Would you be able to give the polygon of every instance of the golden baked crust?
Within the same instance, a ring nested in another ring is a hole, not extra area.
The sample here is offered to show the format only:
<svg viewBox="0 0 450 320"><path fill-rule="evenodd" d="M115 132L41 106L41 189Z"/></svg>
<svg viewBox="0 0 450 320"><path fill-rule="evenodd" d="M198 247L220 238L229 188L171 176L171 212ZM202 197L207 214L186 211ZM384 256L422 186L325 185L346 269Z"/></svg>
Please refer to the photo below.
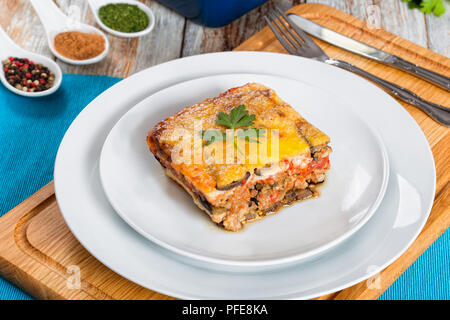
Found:
<svg viewBox="0 0 450 320"><path fill-rule="evenodd" d="M311 147L326 145L330 140L328 136L305 120L288 104L281 100L273 90L260 84L250 83L245 85L231 89L218 96L185 108L176 114L157 124L148 134L148 142L150 149L155 155L164 156L167 161L172 162L170 157L175 147L180 141L180 136L174 132L181 128L189 132L197 132L195 125L196 121L202 121L202 130L217 130L226 131L224 127L216 123L218 112L229 113L234 108L243 104L250 113L255 115L255 120L252 127L263 129L276 129L279 133L279 160L289 159L303 154L311 154ZM214 191L217 186L225 186L244 177L246 173L267 165L268 160L258 158L257 163L242 163L227 164L207 163L204 158L194 164L178 163L171 163L183 176L199 190L206 194Z"/></svg>
<svg viewBox="0 0 450 320"><path fill-rule="evenodd" d="M185 108L176 114L157 124L148 134L147 141L151 151L164 168L167 175L183 187L192 197L196 205L210 216L213 222L222 225L226 230L239 231L247 221L255 220L295 201L318 196L316 185L324 181L326 172L330 167L329 156L331 149L328 145L330 139L327 135L309 123L290 106L279 98L274 91L260 84L250 83L229 90L219 96ZM239 128L243 127L253 131L253 136L241 136L233 129L230 134L228 127ZM205 137L205 132L213 132L218 135L213 139ZM247 119L244 123L233 122L232 119ZM230 158L228 150L232 150ZM242 117L237 116L238 110ZM176 159L181 155L182 160Z"/></svg>

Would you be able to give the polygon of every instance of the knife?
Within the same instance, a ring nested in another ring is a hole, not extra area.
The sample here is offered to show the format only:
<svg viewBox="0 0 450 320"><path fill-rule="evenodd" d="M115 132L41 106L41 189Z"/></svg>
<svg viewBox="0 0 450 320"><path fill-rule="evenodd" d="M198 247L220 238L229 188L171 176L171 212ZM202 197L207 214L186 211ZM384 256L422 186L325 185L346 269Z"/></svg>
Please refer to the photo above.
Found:
<svg viewBox="0 0 450 320"><path fill-rule="evenodd" d="M298 15L291 13L287 14L291 20L302 29L311 35L317 38L343 49L365 57L394 67L412 74L438 86L450 92L450 78L421 67L394 55L388 53L356 40L352 39L315 23Z"/></svg>

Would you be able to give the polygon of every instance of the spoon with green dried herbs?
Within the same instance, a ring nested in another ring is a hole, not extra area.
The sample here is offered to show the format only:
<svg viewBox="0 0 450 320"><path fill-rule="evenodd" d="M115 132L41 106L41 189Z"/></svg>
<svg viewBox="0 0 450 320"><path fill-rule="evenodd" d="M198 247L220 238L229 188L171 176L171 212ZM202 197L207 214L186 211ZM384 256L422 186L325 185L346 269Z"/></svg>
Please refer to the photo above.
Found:
<svg viewBox="0 0 450 320"><path fill-rule="evenodd" d="M141 2L133 0L87 0L98 25L107 32L119 37L139 37L148 34L153 29L155 22L155 18L151 9Z"/></svg>
<svg viewBox="0 0 450 320"><path fill-rule="evenodd" d="M40 97L49 95L55 92L60 86L62 79L62 72L59 66L52 60L42 55L25 50L20 47L8 36L4 30L0 27L0 59L1 63L0 80L6 88L16 94L28 97Z"/></svg>

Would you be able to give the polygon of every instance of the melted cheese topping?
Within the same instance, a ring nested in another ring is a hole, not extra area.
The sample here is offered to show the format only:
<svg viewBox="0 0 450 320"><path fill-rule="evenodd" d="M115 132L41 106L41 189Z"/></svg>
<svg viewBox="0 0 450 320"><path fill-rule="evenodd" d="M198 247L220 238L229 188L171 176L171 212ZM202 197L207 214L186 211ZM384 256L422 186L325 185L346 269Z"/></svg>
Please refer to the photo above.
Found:
<svg viewBox="0 0 450 320"><path fill-rule="evenodd" d="M157 140L163 152L171 157L173 166L178 170L200 190L205 193L211 193L218 187L224 187L245 177L248 172L253 173L254 169L263 167L269 164L303 155L310 155L310 147L329 143L329 137L306 121L289 105L280 99L274 91L260 84L251 83L243 86L231 89L217 97L186 108L158 124L150 133L151 137ZM254 114L256 118L251 128L265 129L266 134L258 139L259 143L238 138L218 141L205 146L201 138L201 130L219 130L224 133L226 128L216 123L218 112L229 114L231 110L241 104L245 105L250 114ZM192 161L174 161L174 152ZM185 147L180 147L181 140L189 142L190 150ZM227 154L227 150L234 150L234 155ZM157 149L151 146L152 151ZM274 134L272 130L278 130Z"/></svg>

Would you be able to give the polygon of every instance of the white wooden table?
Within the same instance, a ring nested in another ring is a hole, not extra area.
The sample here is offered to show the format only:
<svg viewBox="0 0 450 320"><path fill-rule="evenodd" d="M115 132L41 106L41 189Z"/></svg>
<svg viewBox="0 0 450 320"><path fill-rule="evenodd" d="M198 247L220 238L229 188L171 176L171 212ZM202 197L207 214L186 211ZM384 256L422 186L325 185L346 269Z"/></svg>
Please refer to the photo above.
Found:
<svg viewBox="0 0 450 320"><path fill-rule="evenodd" d="M292 6L306 2L327 4L366 21L374 18L373 13L380 12L378 24L388 31L446 56L450 56L450 7L447 3L447 13L439 18L432 15L425 15L418 10L411 10L400 0L272 0L223 28L208 28L197 25L153 0L141 0L152 8L156 16L156 25L152 33L139 39L123 39L108 35L111 47L108 57L97 65L83 66L72 66L59 61L64 73L99 74L120 77L125 77L156 64L181 57L210 52L231 50L265 26L263 17L274 3L286 10ZM48 48L43 28L31 5L28 0L0 0L0 24L17 43L25 48L48 56L52 56ZM72 15L89 24L95 24L93 16L85 0L54 0L64 12Z"/></svg>

